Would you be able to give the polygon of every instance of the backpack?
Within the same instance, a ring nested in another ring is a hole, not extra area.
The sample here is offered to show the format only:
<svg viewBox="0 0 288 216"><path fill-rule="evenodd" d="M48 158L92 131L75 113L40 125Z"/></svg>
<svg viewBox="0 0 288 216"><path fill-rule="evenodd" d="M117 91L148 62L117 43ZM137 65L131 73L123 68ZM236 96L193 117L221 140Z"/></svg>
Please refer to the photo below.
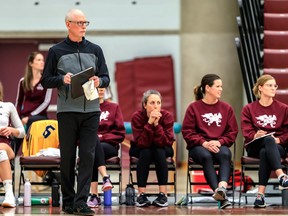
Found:
<svg viewBox="0 0 288 216"><path fill-rule="evenodd" d="M125 204L129 206L131 206L135 205L135 190L133 186L133 184L127 184L127 186L125 190L125 196L126 200Z"/></svg>

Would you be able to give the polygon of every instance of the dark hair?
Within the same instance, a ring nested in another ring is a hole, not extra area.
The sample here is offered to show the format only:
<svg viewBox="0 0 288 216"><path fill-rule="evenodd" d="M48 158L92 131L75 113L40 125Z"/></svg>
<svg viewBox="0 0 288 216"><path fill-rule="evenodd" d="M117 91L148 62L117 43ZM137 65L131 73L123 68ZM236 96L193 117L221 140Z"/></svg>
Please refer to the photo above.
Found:
<svg viewBox="0 0 288 216"><path fill-rule="evenodd" d="M147 104L148 98L150 95L154 94L159 96L162 102L162 97L160 93L161 92L159 92L156 90L152 90L150 89L143 93L142 102L142 108L145 109L144 106Z"/></svg>
<svg viewBox="0 0 288 216"><path fill-rule="evenodd" d="M198 100L203 99L205 92L205 88L207 84L210 88L213 85L215 80L221 79L218 75L214 74L207 74L202 78L201 83L200 85L194 87L194 92L195 100Z"/></svg>

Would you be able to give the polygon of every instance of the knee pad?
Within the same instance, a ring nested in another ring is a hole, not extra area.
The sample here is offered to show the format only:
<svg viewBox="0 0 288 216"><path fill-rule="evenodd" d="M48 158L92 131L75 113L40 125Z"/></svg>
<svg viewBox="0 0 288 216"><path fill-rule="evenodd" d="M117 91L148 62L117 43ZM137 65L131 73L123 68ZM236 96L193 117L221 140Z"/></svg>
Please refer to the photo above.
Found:
<svg viewBox="0 0 288 216"><path fill-rule="evenodd" d="M7 153L5 150L0 150L0 162L7 160L9 160Z"/></svg>

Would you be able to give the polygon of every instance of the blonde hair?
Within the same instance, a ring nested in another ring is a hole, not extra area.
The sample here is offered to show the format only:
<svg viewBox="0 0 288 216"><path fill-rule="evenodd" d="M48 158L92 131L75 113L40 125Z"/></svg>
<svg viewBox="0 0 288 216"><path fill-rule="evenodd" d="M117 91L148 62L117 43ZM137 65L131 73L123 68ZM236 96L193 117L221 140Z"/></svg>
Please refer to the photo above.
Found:
<svg viewBox="0 0 288 216"><path fill-rule="evenodd" d="M256 98L260 99L261 95L261 92L259 90L259 86L263 86L267 81L271 80L275 80L275 78L273 76L266 74L261 76L257 79L257 81L254 85L253 89L253 93L256 97Z"/></svg>
<svg viewBox="0 0 288 216"><path fill-rule="evenodd" d="M4 101L3 100L4 95L2 82L0 80L0 101Z"/></svg>

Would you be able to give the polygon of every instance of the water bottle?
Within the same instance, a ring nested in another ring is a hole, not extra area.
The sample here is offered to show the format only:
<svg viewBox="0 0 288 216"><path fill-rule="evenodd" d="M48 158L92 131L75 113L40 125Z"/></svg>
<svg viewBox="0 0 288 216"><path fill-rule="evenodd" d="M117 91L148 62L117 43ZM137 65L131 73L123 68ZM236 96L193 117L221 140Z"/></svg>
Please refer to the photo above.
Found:
<svg viewBox="0 0 288 216"><path fill-rule="evenodd" d="M50 205L52 201L51 202L51 197L31 197L31 205ZM23 205L24 200L23 197L19 197L18 200L18 205Z"/></svg>
<svg viewBox="0 0 288 216"><path fill-rule="evenodd" d="M25 179L24 190L24 206L31 206L31 184L29 179Z"/></svg>
<svg viewBox="0 0 288 216"><path fill-rule="evenodd" d="M59 186L57 182L56 180L55 182L55 178L52 184L52 205L53 207L57 207L60 206L60 197L59 190Z"/></svg>
<svg viewBox="0 0 288 216"><path fill-rule="evenodd" d="M104 192L104 206L111 206L112 204L112 190L108 190Z"/></svg>
<svg viewBox="0 0 288 216"><path fill-rule="evenodd" d="M125 190L126 201L125 204L129 206L131 206L135 204L135 190L132 184L127 184L127 186Z"/></svg>
<svg viewBox="0 0 288 216"><path fill-rule="evenodd" d="M31 197L31 204L34 205L50 205L51 201L51 198L49 197Z"/></svg>

